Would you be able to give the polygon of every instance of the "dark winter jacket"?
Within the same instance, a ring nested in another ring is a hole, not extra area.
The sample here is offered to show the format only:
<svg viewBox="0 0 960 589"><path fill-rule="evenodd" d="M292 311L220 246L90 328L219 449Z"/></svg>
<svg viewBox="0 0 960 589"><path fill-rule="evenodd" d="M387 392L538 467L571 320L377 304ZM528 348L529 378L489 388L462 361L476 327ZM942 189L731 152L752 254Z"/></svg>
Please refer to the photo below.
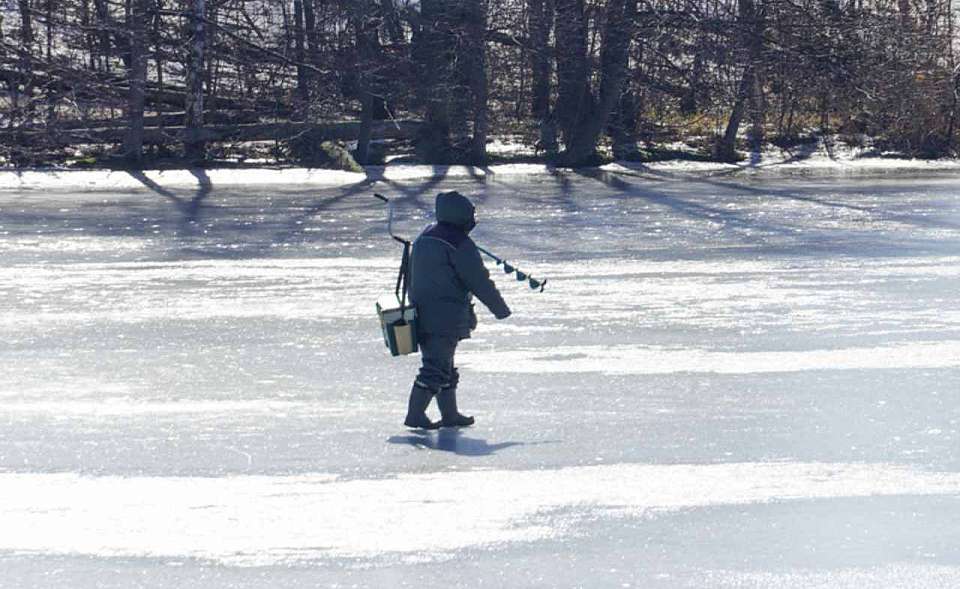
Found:
<svg viewBox="0 0 960 589"><path fill-rule="evenodd" d="M477 297L499 320L508 317L511 312L490 277L476 246L467 234L476 226L474 206L468 199L455 191L438 194L436 201L436 223L426 228L415 241L412 248L410 298L417 307L419 331L426 334L451 335L465 339L476 326L476 318L472 306L472 295Z"/></svg>

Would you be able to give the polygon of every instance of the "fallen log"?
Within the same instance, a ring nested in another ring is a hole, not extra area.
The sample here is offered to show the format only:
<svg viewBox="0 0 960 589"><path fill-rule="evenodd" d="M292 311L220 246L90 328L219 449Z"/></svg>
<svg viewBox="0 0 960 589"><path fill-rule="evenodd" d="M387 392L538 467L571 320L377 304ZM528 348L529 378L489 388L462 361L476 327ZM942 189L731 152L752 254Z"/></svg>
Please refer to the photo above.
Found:
<svg viewBox="0 0 960 589"><path fill-rule="evenodd" d="M219 111L213 110L204 112L204 120L211 125L228 125L251 124L258 123L261 114L253 111ZM126 129L129 124L129 120L122 118L112 119L70 120L60 120L55 123L58 131L75 130L117 128ZM157 127L175 127L182 126L184 121L184 111L163 113L163 116L149 115L144 117L144 124L146 128Z"/></svg>
<svg viewBox="0 0 960 589"><path fill-rule="evenodd" d="M181 144L185 141L204 142L237 142L283 140L306 135L317 141L330 140L357 140L360 134L361 122L322 123L316 124L287 122L289 123L263 123L259 124L207 126L200 129L188 129L182 126L144 129L144 144L155 145L170 145ZM47 147L86 144L118 144L123 142L127 129L120 127L102 127L85 129L25 128L0 130L0 144L18 146L42 145ZM421 125L419 121L403 120L399 121L377 121L372 124L371 136L375 139L393 139L412 138Z"/></svg>
<svg viewBox="0 0 960 589"><path fill-rule="evenodd" d="M52 72L36 69L26 74L13 69L0 67L0 77L9 86L24 86L31 85L38 91L42 89L58 95L69 95L76 99L115 104L118 108L122 106L122 102L129 89L128 80L120 76L98 73L93 73L75 69L60 68ZM290 107L275 100L261 97L251 98L243 98L235 96L226 96L221 94L204 97L208 107L213 109L242 111L253 109L268 113L289 114ZM183 85L167 84L161 88L155 81L148 81L146 91L146 104L151 107L183 108L186 94Z"/></svg>

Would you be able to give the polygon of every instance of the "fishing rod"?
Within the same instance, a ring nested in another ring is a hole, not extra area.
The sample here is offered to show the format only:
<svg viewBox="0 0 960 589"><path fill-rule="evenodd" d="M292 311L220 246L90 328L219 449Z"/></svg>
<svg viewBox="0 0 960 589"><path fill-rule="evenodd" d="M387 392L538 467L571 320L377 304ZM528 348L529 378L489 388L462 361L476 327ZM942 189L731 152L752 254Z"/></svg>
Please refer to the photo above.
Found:
<svg viewBox="0 0 960 589"><path fill-rule="evenodd" d="M509 275L515 273L517 281L527 281L531 289L543 292L547 283L547 279L540 280L512 265L505 259L502 258L482 247L476 246L480 252L494 260L498 266L502 267L505 273ZM392 228L394 212L394 202L390 199L378 193L374 193L374 197L386 203L388 207L388 214L387 229L390 236L395 240L405 245L410 245L410 241L394 234Z"/></svg>

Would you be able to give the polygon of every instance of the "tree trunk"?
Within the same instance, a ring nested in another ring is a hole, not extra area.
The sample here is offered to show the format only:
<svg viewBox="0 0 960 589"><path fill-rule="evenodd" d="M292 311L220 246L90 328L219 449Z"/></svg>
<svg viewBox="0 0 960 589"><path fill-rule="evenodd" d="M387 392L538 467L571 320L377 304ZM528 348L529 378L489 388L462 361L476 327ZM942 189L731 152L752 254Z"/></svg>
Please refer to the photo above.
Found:
<svg viewBox="0 0 960 589"><path fill-rule="evenodd" d="M396 5L395 0L381 0L381 9L384 16L386 30L391 42L396 45L401 45L404 41L404 35L400 17Z"/></svg>
<svg viewBox="0 0 960 589"><path fill-rule="evenodd" d="M188 41L190 48L189 60L187 64L185 114L184 120L186 131L184 139L185 157L191 161L199 161L205 158L205 142L202 137L204 100L203 84L204 80L205 44L205 0L190 0L189 36Z"/></svg>
<svg viewBox="0 0 960 589"><path fill-rule="evenodd" d="M33 79L33 66L31 57L33 49L34 38L30 0L19 0L19 6L21 19L20 44L22 51L19 61L19 69L21 74L25 80L23 94L26 100L28 110L32 109ZM18 93L14 90L14 99L16 104Z"/></svg>
<svg viewBox="0 0 960 589"><path fill-rule="evenodd" d="M45 13L46 59L48 63L52 62L53 50L53 4L52 0L46 0L45 7ZM52 89L46 89L46 120L48 125L54 125L56 117L56 107L59 97Z"/></svg>
<svg viewBox="0 0 960 589"><path fill-rule="evenodd" d="M444 0L421 0L420 21L420 29L415 31L413 52L417 67L417 76L421 83L418 88L420 101L424 109L424 125L416 143L418 153L427 161L445 164L453 149L450 141L449 104L447 97L450 81L450 57L452 50L449 40L450 35L443 30L445 20Z"/></svg>
<svg viewBox="0 0 960 589"><path fill-rule="evenodd" d="M308 65L315 67L319 64L320 40L316 20L315 0L304 0L303 11L304 9L304 26L307 46L306 53L306 61ZM313 75L312 70L308 70L308 81L312 81Z"/></svg>
<svg viewBox="0 0 960 589"><path fill-rule="evenodd" d="M94 5L97 16L97 27L100 47L99 49L102 67L102 71L109 72L110 66L111 43L110 38L111 21L109 7L106 0L94 0Z"/></svg>
<svg viewBox="0 0 960 589"><path fill-rule="evenodd" d="M45 4L46 36L46 57L47 61L52 61L53 39L53 4L52 0L46 0Z"/></svg>
<svg viewBox="0 0 960 589"><path fill-rule="evenodd" d="M558 150L555 121L551 107L551 76L552 72L550 39L555 13L555 0L528 0L528 25L531 49L529 50L532 78L531 114L538 123L539 131L538 151L543 151L550 157L554 156Z"/></svg>
<svg viewBox="0 0 960 589"><path fill-rule="evenodd" d="M755 66L750 82L750 86L747 103L750 114L751 125L750 132L750 144L753 151L759 152L762 148L765 137L765 118L766 104L761 81Z"/></svg>
<svg viewBox="0 0 960 589"><path fill-rule="evenodd" d="M745 105L753 83L754 74L752 65L748 64L744 70L738 89L734 105L723 136L715 147L714 156L717 160L731 162L737 160L736 145L736 140L745 109Z"/></svg>
<svg viewBox="0 0 960 589"><path fill-rule="evenodd" d="M593 98L588 85L587 40L587 32L584 0L556 0L555 51L557 74L557 89L556 118L565 146L565 150L569 151L575 140L581 117L593 115Z"/></svg>
<svg viewBox="0 0 960 589"><path fill-rule="evenodd" d="M745 111L749 107L751 122L751 147L759 151L764 135L765 110L758 72L762 64L763 38L764 27L763 20L763 8L758 8L754 0L738 0L738 32L743 41L742 53L746 62L736 95L733 109L724 134L715 147L715 157L723 161L733 161L737 160L736 149L736 140Z"/></svg>
<svg viewBox="0 0 960 589"><path fill-rule="evenodd" d="M531 114L535 119L542 120L550 114L550 85L551 65L549 47L550 34L553 20L553 0L528 0L528 24L530 39L529 43L531 48L529 53L532 81Z"/></svg>
<svg viewBox="0 0 960 589"><path fill-rule="evenodd" d="M615 159L630 160L636 160L640 155L637 136L638 114L638 104L635 93L629 90L623 93L619 102L611 114L608 131L613 144L613 151Z"/></svg>
<svg viewBox="0 0 960 589"><path fill-rule="evenodd" d="M486 12L487 1L483 0L422 0L421 5L421 26L415 36L414 51L421 88L420 98L425 108L425 123L417 143L418 152L428 161L435 163L481 163L485 158L485 147L487 128L487 87L485 66Z"/></svg>
<svg viewBox="0 0 960 589"><path fill-rule="evenodd" d="M353 15L358 60L355 66L359 70L358 83L358 93L361 104L361 122L355 158L360 165L370 164L370 155L369 148L371 137L371 130L374 118L374 107L375 97L373 93L373 81L370 71L375 67L374 60L379 42L379 35L376 22L372 18L371 6L369 0L355 0Z"/></svg>
<svg viewBox="0 0 960 589"><path fill-rule="evenodd" d="M147 79L147 37L146 33L147 21L147 0L131 0L130 7L127 17L127 28L130 32L130 65L129 72L130 88L127 93L127 119L129 123L127 130L127 136L123 143L123 156L133 164L139 164L143 156L143 112L146 101Z"/></svg>
<svg viewBox="0 0 960 589"><path fill-rule="evenodd" d="M952 150L954 143L954 139L958 112L958 100L960 100L960 73L957 68L955 51L953 43L954 33L953 0L946 0L946 9L948 16L947 28L948 50L948 63L953 73L950 86L951 93L948 120L948 126L945 135L945 146L947 150Z"/></svg>
<svg viewBox="0 0 960 589"><path fill-rule="evenodd" d="M476 0L464 3L464 32L459 61L462 65L461 76L465 77L471 94L473 126L466 162L475 165L482 165L486 163L486 144L488 129L488 116L487 112L488 90L486 67L486 56L487 0Z"/></svg>
<svg viewBox="0 0 960 589"><path fill-rule="evenodd" d="M702 93L701 82L703 77L704 67L704 60L699 43L694 49L695 53L691 70L689 87L684 92L681 98L680 107L681 113L688 116L696 113L699 105L699 98Z"/></svg>
<svg viewBox="0 0 960 589"><path fill-rule="evenodd" d="M374 103L374 96L368 92L362 92L361 99L361 115L359 132L356 151L354 155L357 162L362 165L367 165L371 163L370 152L370 142L372 138L373 113Z"/></svg>
<svg viewBox="0 0 960 589"><path fill-rule="evenodd" d="M162 22L161 10L163 10L162 0L154 0L154 5L155 10L153 15L151 41L153 46L157 48L154 55L157 81L157 92L163 95L164 89L163 53L160 49L162 41L162 36L161 32ZM160 128L164 126L163 122L164 106L162 102L158 102L155 107L160 120Z"/></svg>
<svg viewBox="0 0 960 589"><path fill-rule="evenodd" d="M20 38L23 48L29 51L32 48L33 40L32 16L30 0L18 0L21 22Z"/></svg>
<svg viewBox="0 0 960 589"><path fill-rule="evenodd" d="M83 0L81 4L80 22L82 30L84 31L83 36L85 48L88 53L88 65L91 70L96 70L95 54L96 56L95 37L89 33L91 27L90 10L90 0Z"/></svg>
<svg viewBox="0 0 960 589"><path fill-rule="evenodd" d="M633 37L637 0L622 0L609 3L601 56L601 78L599 106L595 119L589 130L590 140L595 147L598 138L606 127L611 114L619 105L622 109L620 113L622 138L635 146L636 112L632 96L625 99L624 88L626 84L628 72L629 50Z"/></svg>
<svg viewBox="0 0 960 589"><path fill-rule="evenodd" d="M305 50L305 40L303 0L294 0L293 4L294 12L294 45L296 65L297 91L297 106L296 111L300 120L306 120L310 102L309 76L308 71L304 66L306 57Z"/></svg>
<svg viewBox="0 0 960 589"><path fill-rule="evenodd" d="M609 0L607 4L600 59L600 83L596 97L590 87L586 47L586 19L583 0L558 0L556 32L558 84L557 114L564 140L564 150L559 157L560 164L572 166L591 165L597 161L596 143L606 126L612 110L619 100L626 80L630 45L634 31L637 0Z"/></svg>
<svg viewBox="0 0 960 589"><path fill-rule="evenodd" d="M219 29L219 23L220 11L217 2L208 3L205 15L206 21L204 45L205 45L204 74L205 91L208 96L219 96L220 75L222 60L216 52L209 50L217 47L217 33ZM210 101L206 101L205 108L209 108Z"/></svg>
<svg viewBox="0 0 960 589"><path fill-rule="evenodd" d="M765 25L765 9L764 0L739 0L744 4L743 11L749 16L747 41L748 53L748 58L752 67L752 75L748 97L748 104L751 121L751 129L750 136L751 146L754 151L760 151L765 137L766 102L763 90L761 71L763 71L764 58L763 53Z"/></svg>

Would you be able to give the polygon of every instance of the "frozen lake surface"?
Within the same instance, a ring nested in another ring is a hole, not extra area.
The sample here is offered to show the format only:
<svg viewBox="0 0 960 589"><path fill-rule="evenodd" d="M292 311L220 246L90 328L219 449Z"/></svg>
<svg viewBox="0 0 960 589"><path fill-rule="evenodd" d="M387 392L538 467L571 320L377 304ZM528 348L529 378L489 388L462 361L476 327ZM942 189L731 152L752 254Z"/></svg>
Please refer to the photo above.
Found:
<svg viewBox="0 0 960 589"><path fill-rule="evenodd" d="M196 189L163 188L144 176L142 190L0 192L0 587L172 587L461 586L954 588L960 581L960 175L680 175L571 173L548 175L395 181L374 177L357 185L329 188L266 187L216 188L199 173ZM477 427L429 433L407 431L401 424L418 357L389 358L372 309L377 296L392 290L400 250L384 233L385 208L370 196L374 190L398 198L398 231L412 235L429 221L435 193L452 188L473 196L481 212L475 240L550 283L540 295L490 266L515 315L502 323L481 312L479 331L460 348L462 410L477 417Z"/></svg>

